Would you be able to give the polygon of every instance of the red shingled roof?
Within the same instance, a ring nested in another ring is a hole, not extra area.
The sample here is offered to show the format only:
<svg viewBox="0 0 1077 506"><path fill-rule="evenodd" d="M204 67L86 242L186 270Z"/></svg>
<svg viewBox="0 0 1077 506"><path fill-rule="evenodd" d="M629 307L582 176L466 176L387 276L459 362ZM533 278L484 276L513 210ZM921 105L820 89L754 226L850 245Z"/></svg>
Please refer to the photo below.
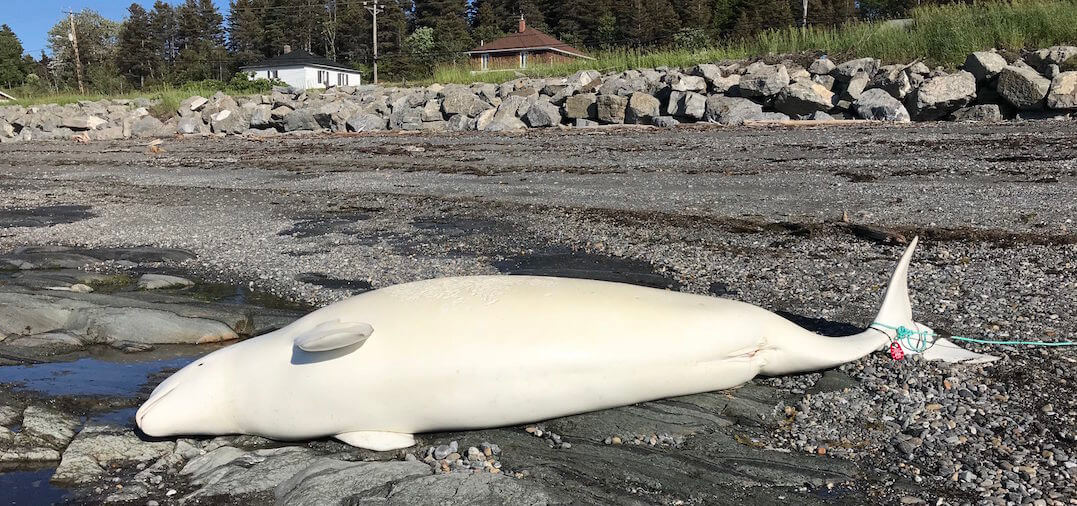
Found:
<svg viewBox="0 0 1077 506"><path fill-rule="evenodd" d="M515 33L475 48L468 53L476 53L497 52L527 49L549 49L568 54L587 58L586 53L555 38L532 28L528 28L521 32Z"/></svg>

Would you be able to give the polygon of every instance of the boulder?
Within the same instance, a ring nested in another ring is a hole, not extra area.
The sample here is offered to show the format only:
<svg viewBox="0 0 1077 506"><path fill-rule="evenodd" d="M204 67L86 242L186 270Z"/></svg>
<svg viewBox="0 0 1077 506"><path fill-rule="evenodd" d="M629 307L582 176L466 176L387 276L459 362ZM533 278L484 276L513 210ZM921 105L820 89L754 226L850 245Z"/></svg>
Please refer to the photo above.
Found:
<svg viewBox="0 0 1077 506"><path fill-rule="evenodd" d="M674 116L680 114L680 108L686 92L674 91L665 88L664 91L665 108L660 110L665 115Z"/></svg>
<svg viewBox="0 0 1077 506"><path fill-rule="evenodd" d="M959 109L953 112L949 118L955 121L968 122L998 122L1003 120L1000 108L997 104L980 104Z"/></svg>
<svg viewBox="0 0 1077 506"><path fill-rule="evenodd" d="M601 125L598 122L593 120L583 118L579 118L574 121L574 126L578 128L582 128L597 127Z"/></svg>
<svg viewBox="0 0 1077 506"><path fill-rule="evenodd" d="M768 97L776 95L789 84L790 80L785 65L762 65L742 77L739 84L740 94L746 97Z"/></svg>
<svg viewBox="0 0 1077 506"><path fill-rule="evenodd" d="M179 118L177 125L177 133L182 134L194 134L207 133L208 131L207 127L200 116L189 115Z"/></svg>
<svg viewBox="0 0 1077 506"><path fill-rule="evenodd" d="M316 130L329 129L332 123L331 116L309 108L303 108L294 110L287 113L284 118L284 130L288 132L297 131L312 131Z"/></svg>
<svg viewBox="0 0 1077 506"><path fill-rule="evenodd" d="M430 99L423 105L422 109L421 118L423 122L435 122L444 120L442 113L442 102L438 99Z"/></svg>
<svg viewBox="0 0 1077 506"><path fill-rule="evenodd" d="M564 105L565 115L567 118L574 119L584 118L586 119L595 118L597 114L597 95L593 93L582 93L566 98Z"/></svg>
<svg viewBox="0 0 1077 506"><path fill-rule="evenodd" d="M1064 110L1077 109L1077 71L1060 72L1052 81L1049 92L1046 97L1046 104L1049 109L1060 109Z"/></svg>
<svg viewBox="0 0 1077 506"><path fill-rule="evenodd" d="M539 100L529 107L523 118L530 127L550 127L560 125L562 118L559 107L545 100Z"/></svg>
<svg viewBox="0 0 1077 506"><path fill-rule="evenodd" d="M1010 65L1000 71L996 85L996 89L1005 100L1020 110L1028 110L1042 108L1046 96L1051 86L1051 81L1038 74L1035 70L1026 66Z"/></svg>
<svg viewBox="0 0 1077 506"><path fill-rule="evenodd" d="M713 81L709 81L710 89L713 93L726 93L739 86L742 76L738 74L732 74L726 77L716 77Z"/></svg>
<svg viewBox="0 0 1077 506"><path fill-rule="evenodd" d="M627 97L615 95L599 95L596 104L596 115L598 120L602 122L615 124L624 123L628 101Z"/></svg>
<svg viewBox="0 0 1077 506"><path fill-rule="evenodd" d="M882 88L896 98L900 99L904 99L913 89L910 78L903 66L897 65L889 65L881 68L870 80L866 88Z"/></svg>
<svg viewBox="0 0 1077 506"><path fill-rule="evenodd" d="M834 99L834 94L823 86L812 81L806 80L798 80L787 86L778 94L774 102L774 108L778 111L790 115L805 115L817 111L827 111L833 107Z"/></svg>
<svg viewBox="0 0 1077 506"><path fill-rule="evenodd" d="M249 124L251 128L260 129L271 128L275 128L278 123L273 117L271 105L266 104L258 104L251 108Z"/></svg>
<svg viewBox="0 0 1077 506"><path fill-rule="evenodd" d="M577 72L568 78L566 80L565 84L570 87L577 87L577 88L585 86L591 83L595 80L601 78L601 74L594 70L582 70Z"/></svg>
<svg viewBox="0 0 1077 506"><path fill-rule="evenodd" d="M677 74L671 74L669 81L670 89L676 91L689 92L687 91L698 92L705 92L707 88L706 80L700 76Z"/></svg>
<svg viewBox="0 0 1077 506"><path fill-rule="evenodd" d="M650 123L653 118L659 116L660 112L660 101L656 98L649 94L641 92L634 92L629 98L625 118L625 123Z"/></svg>
<svg viewBox="0 0 1077 506"><path fill-rule="evenodd" d="M707 97L701 94L694 92L686 92L681 99L678 108L678 115L683 118L689 118L697 121L703 118L705 114Z"/></svg>
<svg viewBox="0 0 1077 506"><path fill-rule="evenodd" d="M131 124L130 133L131 137L138 137L142 138L168 134L172 132L164 132L165 128L163 123L153 116L147 115L138 119Z"/></svg>
<svg viewBox="0 0 1077 506"><path fill-rule="evenodd" d="M492 107L489 103L474 94L467 92L461 91L448 94L443 98L441 104L442 110L446 116L450 116L458 114L474 118L484 111Z"/></svg>
<svg viewBox="0 0 1077 506"><path fill-rule="evenodd" d="M77 131L89 130L93 130L107 124L107 120L94 116L78 116L74 117L66 117L62 119L57 126Z"/></svg>
<svg viewBox="0 0 1077 506"><path fill-rule="evenodd" d="M1026 55L1025 61L1030 65L1041 72L1046 72L1050 65L1062 65L1072 58L1077 57L1077 46L1053 46L1048 48L1035 51Z"/></svg>
<svg viewBox="0 0 1077 506"><path fill-rule="evenodd" d="M852 105L857 114L863 119L902 122L911 122L910 114L902 103L882 89L871 89L863 92Z"/></svg>
<svg viewBox="0 0 1077 506"><path fill-rule="evenodd" d="M5 138L9 139L15 137L15 130L13 125L4 120L0 119L0 138Z"/></svg>
<svg viewBox="0 0 1077 506"><path fill-rule="evenodd" d="M230 109L225 109L211 116L210 126L214 133L231 134L237 134L245 132L250 126L249 122L238 110Z"/></svg>
<svg viewBox="0 0 1077 506"><path fill-rule="evenodd" d="M868 86L870 82L868 74L861 72L844 81L835 81L844 84L840 97L842 100L851 101L849 102L855 101Z"/></svg>
<svg viewBox="0 0 1077 506"><path fill-rule="evenodd" d="M475 130L485 130L487 126L491 123L493 119L496 114L496 108L491 108L479 114L475 119Z"/></svg>
<svg viewBox="0 0 1077 506"><path fill-rule="evenodd" d="M909 111L913 118L920 120L936 120L944 117L958 109L967 106L976 96L976 79L972 74L966 71L961 71L950 74L931 78L927 80L909 96L906 102Z"/></svg>
<svg viewBox="0 0 1077 506"><path fill-rule="evenodd" d="M995 52L986 51L974 52L968 55L964 64L963 68L972 74L978 82L986 81L998 75L1001 70L1007 66L1007 62L1002 56Z"/></svg>
<svg viewBox="0 0 1077 506"><path fill-rule="evenodd" d="M812 75L812 81L821 85L828 90L833 90L836 80L833 76L827 75Z"/></svg>
<svg viewBox="0 0 1077 506"><path fill-rule="evenodd" d="M836 66L829 74L833 76L839 81L847 82L859 73L869 76L873 75L879 66L879 60L872 58L861 58L848 61Z"/></svg>
<svg viewBox="0 0 1077 506"><path fill-rule="evenodd" d="M6 432L9 438L0 438L0 465L59 460L62 451L75 436L80 421L77 417L46 407L31 405L22 411L21 428L13 434ZM18 411L8 408L2 414L6 423L0 425L15 425L15 419L18 415ZM5 435L6 427L0 426L0 436Z"/></svg>
<svg viewBox="0 0 1077 506"><path fill-rule="evenodd" d="M393 111L389 118L388 123L391 130L422 130L422 108L418 107L412 107L402 106L400 107L394 107Z"/></svg>
<svg viewBox="0 0 1077 506"><path fill-rule="evenodd" d="M511 131L524 129L528 126L514 115L506 115L494 114L492 118L481 130L494 132Z"/></svg>
<svg viewBox="0 0 1077 506"><path fill-rule="evenodd" d="M181 116L189 116L196 112L201 111L204 106L210 101L202 96L195 95L182 101L179 106L177 112Z"/></svg>
<svg viewBox="0 0 1077 506"><path fill-rule="evenodd" d="M477 126L477 122L475 118L471 118L463 114L454 114L448 119L446 127L449 131L463 131L476 130Z"/></svg>
<svg viewBox="0 0 1077 506"><path fill-rule="evenodd" d="M713 95L706 100L704 117L706 121L718 123L725 125L742 125L744 121L758 119L762 114L762 106L746 98L738 97L730 97L722 95Z"/></svg>
<svg viewBox="0 0 1077 506"><path fill-rule="evenodd" d="M652 118L651 123L653 125L660 128L667 128L674 127L679 124L678 120L671 116L660 116Z"/></svg>
<svg viewBox="0 0 1077 506"><path fill-rule="evenodd" d="M824 57L817 59L807 68L808 72L814 75L828 75L834 70L836 66L831 59Z"/></svg>
<svg viewBox="0 0 1077 506"><path fill-rule="evenodd" d="M366 112L357 112L348 119L346 123L347 131L356 132L377 131L386 129L389 121L384 117L377 114Z"/></svg>

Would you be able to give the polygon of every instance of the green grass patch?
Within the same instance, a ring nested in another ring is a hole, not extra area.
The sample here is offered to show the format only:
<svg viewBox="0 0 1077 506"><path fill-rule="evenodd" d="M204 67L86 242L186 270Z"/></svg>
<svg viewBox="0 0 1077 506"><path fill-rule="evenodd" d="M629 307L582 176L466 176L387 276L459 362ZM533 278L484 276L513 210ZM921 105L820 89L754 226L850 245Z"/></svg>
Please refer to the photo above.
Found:
<svg viewBox="0 0 1077 506"><path fill-rule="evenodd" d="M520 76L535 77L565 76L584 69L608 71L661 67L686 67L698 64L760 56L805 53L825 53L838 60L860 57L880 58L885 63L908 63L919 59L932 66L955 67L963 63L970 52L994 48L1010 50L1036 49L1065 44L1077 44L1077 0L1017 0L1010 2L967 4L932 5L914 9L910 23L880 22L854 22L835 27L808 27L766 31L746 40L716 43L710 48L698 50L661 49L648 51L622 50L593 52L594 60L581 60L550 65L536 65L524 70L473 73L468 65L443 66L436 68L431 82L468 84L474 82L503 82Z"/></svg>

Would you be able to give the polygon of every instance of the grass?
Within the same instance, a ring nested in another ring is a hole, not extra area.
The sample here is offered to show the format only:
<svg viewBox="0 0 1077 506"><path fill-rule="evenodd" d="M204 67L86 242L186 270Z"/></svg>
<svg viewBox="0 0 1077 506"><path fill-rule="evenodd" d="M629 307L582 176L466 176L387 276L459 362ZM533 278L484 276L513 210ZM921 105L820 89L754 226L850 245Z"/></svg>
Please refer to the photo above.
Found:
<svg viewBox="0 0 1077 506"><path fill-rule="evenodd" d="M236 96L242 96L263 93L269 90L275 83L263 80L247 82L242 78L228 83L210 80L189 83L179 86L164 84L146 88L123 94L81 94L70 91L53 92L49 91L34 91L25 87L13 90L9 93L19 98L10 104L25 106L44 104L55 104L64 105L84 101L94 101L104 99L132 99L144 98L153 102L149 109L152 114L162 119L174 114L182 100L195 95L208 97L220 91Z"/></svg>
<svg viewBox="0 0 1077 506"><path fill-rule="evenodd" d="M569 75L579 70L622 71L632 69L660 67L685 67L697 64L773 54L825 53L836 59L843 59L868 56L881 59L886 63L908 63L919 58L929 65L955 67L963 63L968 53L993 48L1010 50L1033 49L1077 42L1077 0L1015 0L994 3L934 5L917 8L912 12L912 22L904 26L892 23L853 22L837 27L790 28L763 32L750 39L717 43L712 47L698 50L664 49L648 51L622 50L593 52L596 59L534 66L525 70L472 74L466 65L444 66L435 69L432 82L446 83L499 82L512 79L521 74L530 77L545 77Z"/></svg>

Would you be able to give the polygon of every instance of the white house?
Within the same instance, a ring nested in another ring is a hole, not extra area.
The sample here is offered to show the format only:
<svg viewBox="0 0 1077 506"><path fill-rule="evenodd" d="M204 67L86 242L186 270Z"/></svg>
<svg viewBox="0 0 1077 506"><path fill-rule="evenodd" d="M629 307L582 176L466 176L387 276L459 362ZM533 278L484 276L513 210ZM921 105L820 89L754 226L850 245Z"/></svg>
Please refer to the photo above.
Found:
<svg viewBox="0 0 1077 506"><path fill-rule="evenodd" d="M339 65L328 59L314 55L304 50L290 51L286 45L285 53L252 65L241 67L242 71L246 72L252 80L260 78L271 79L278 79L297 89L324 88L335 86L357 86L361 84L361 77L358 71Z"/></svg>

